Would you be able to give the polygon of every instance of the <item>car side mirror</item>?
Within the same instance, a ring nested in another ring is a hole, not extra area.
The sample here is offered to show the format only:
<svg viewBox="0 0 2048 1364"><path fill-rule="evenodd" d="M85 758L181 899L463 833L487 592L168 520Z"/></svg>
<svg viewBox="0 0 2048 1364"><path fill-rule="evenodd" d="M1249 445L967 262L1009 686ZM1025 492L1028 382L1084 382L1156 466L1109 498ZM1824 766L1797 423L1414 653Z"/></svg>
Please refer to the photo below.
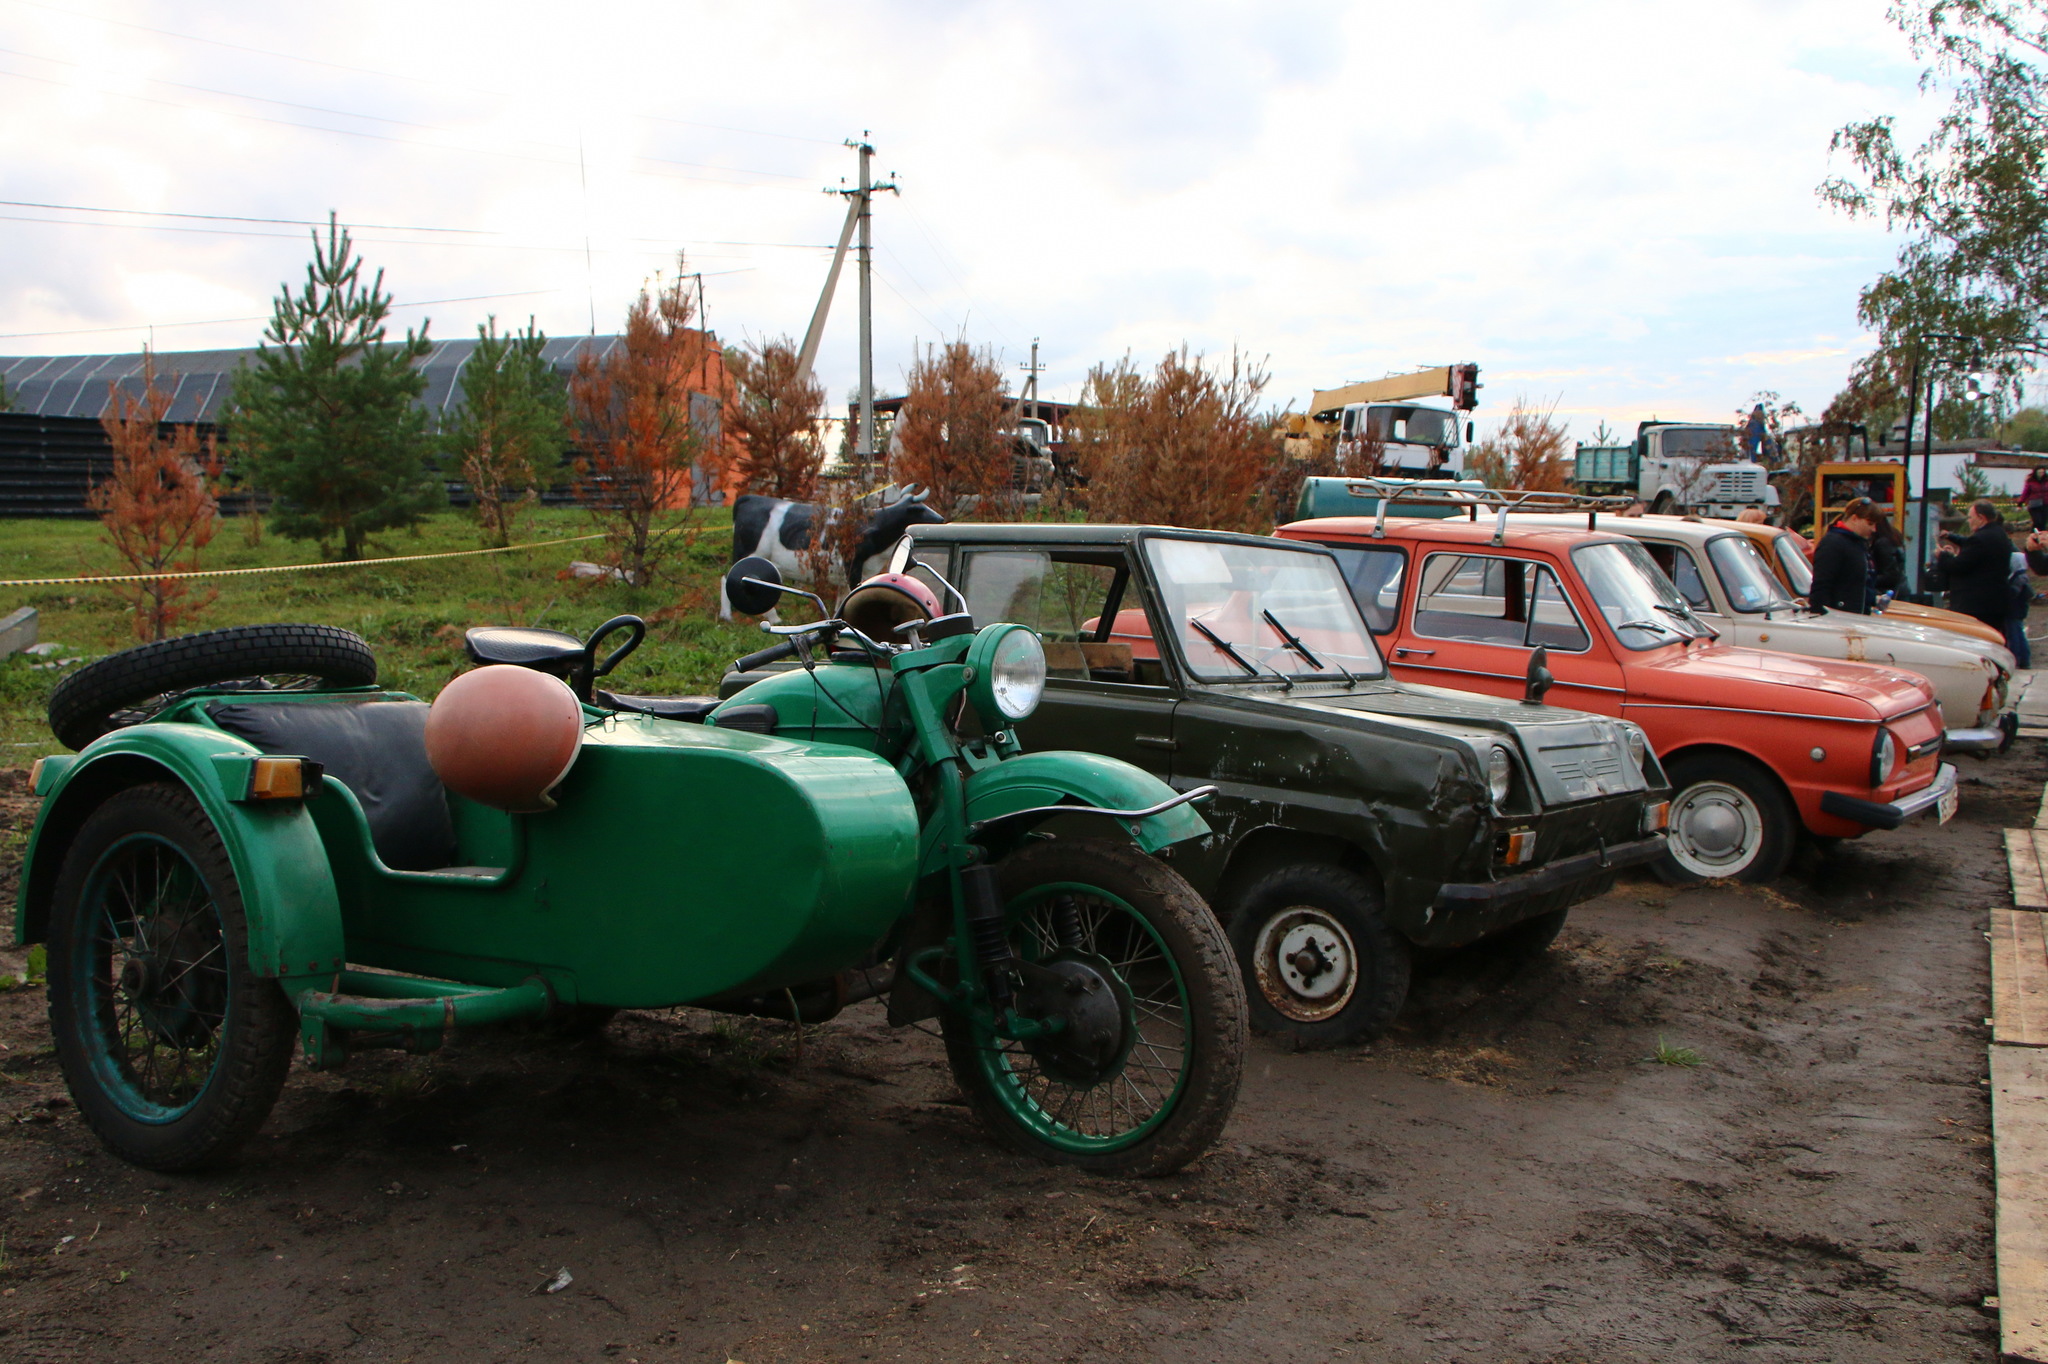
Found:
<svg viewBox="0 0 2048 1364"><path fill-rule="evenodd" d="M774 609L783 591L779 569L765 557L751 556L734 563L725 577L726 596L733 609L747 615L765 615Z"/></svg>
<svg viewBox="0 0 2048 1364"><path fill-rule="evenodd" d="M1539 646L1531 652L1526 676L1524 702L1530 704L1542 704L1546 693L1554 683L1554 677L1547 667L1547 646Z"/></svg>

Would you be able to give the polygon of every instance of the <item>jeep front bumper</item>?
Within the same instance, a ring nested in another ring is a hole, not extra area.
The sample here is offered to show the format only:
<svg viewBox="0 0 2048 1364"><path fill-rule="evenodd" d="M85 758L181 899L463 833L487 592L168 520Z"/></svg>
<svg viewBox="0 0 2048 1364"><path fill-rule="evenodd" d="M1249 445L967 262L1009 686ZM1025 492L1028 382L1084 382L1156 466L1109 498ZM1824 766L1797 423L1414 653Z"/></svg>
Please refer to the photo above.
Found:
<svg viewBox="0 0 2048 1364"><path fill-rule="evenodd" d="M1544 895L1619 868L1646 863L1665 853L1667 846L1666 836L1660 834L1591 852L1562 858L1527 872L1487 882L1444 884L1438 889L1431 912L1431 918L1447 910L1469 910L1496 911L1537 896Z"/></svg>

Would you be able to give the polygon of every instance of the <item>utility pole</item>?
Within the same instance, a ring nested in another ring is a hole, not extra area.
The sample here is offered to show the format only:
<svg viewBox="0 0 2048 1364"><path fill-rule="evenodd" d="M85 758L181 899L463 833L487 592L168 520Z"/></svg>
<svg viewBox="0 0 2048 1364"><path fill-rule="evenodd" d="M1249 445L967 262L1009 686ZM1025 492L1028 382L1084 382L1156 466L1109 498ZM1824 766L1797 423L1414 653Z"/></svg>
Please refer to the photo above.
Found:
<svg viewBox="0 0 2048 1364"><path fill-rule="evenodd" d="M826 193L840 195L848 200L848 211L835 249L827 279L800 350L797 367L802 374L811 372L850 240L858 230L857 256L859 281L859 416L854 458L864 464L873 459L872 293L871 278L871 204L875 192L901 193L893 182L873 183L871 176L872 147L865 131L861 140L847 140L844 145L858 152L858 184L856 188L827 188Z"/></svg>
<svg viewBox="0 0 2048 1364"><path fill-rule="evenodd" d="M1038 376L1045 367L1040 364L1038 359L1040 342L1039 338L1034 337L1031 346L1031 356L1030 363L1020 367L1027 375L1023 399L1025 416L1036 418L1038 399Z"/></svg>
<svg viewBox="0 0 2048 1364"><path fill-rule="evenodd" d="M871 161L874 150L864 129L862 140L846 144L857 150L859 165L858 207L859 347L860 386L859 391L859 423L855 453L858 462L870 465L874 458L872 315L871 209L873 194L878 191L899 192L893 181L876 184L871 181Z"/></svg>

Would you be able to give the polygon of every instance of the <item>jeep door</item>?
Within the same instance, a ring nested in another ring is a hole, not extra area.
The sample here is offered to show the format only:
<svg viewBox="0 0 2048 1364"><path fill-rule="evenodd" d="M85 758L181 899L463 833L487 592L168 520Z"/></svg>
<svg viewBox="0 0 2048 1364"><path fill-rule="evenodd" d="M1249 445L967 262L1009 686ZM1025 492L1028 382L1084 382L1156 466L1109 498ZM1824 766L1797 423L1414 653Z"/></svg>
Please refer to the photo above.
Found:
<svg viewBox="0 0 2048 1364"><path fill-rule="evenodd" d="M1622 671L1601 639L1586 627L1584 613L1567 590L1555 565L1538 557L1418 545L1413 549L1420 563L1401 635L1391 652L1396 675L1407 680L1519 698L1524 694L1531 654L1543 646L1554 684L1546 698L1550 704L1619 716L1624 695Z"/></svg>
<svg viewBox="0 0 2048 1364"><path fill-rule="evenodd" d="M1047 656L1048 682L1038 711L1017 728L1027 750L1077 749L1122 759L1164 779L1168 777L1176 699L1159 655L1143 592L1125 548L1012 543L962 546L952 568L977 623L1007 621L1026 625L1040 634Z"/></svg>

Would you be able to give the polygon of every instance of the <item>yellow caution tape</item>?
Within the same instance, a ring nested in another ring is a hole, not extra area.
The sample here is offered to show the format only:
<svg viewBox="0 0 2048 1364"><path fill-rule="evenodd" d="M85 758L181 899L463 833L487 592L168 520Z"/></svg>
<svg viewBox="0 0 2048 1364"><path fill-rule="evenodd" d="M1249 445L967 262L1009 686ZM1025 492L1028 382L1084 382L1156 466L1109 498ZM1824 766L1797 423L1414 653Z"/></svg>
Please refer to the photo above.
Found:
<svg viewBox="0 0 2048 1364"><path fill-rule="evenodd" d="M77 585L233 576L360 567L503 553L575 543L604 538L602 532L588 535L499 547L358 560L323 561L318 563L192 571L70 577L0 579L0 587Z"/></svg>

